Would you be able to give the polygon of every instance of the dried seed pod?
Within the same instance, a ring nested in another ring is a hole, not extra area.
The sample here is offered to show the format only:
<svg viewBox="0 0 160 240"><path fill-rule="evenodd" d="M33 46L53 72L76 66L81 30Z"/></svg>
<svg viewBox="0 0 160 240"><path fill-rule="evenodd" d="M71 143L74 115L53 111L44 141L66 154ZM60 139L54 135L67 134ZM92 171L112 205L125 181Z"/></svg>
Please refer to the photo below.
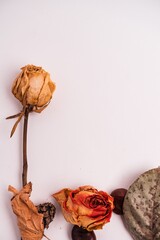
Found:
<svg viewBox="0 0 160 240"><path fill-rule="evenodd" d="M148 171L142 174L129 188L126 194L123 205L124 220L127 228L135 240L160 240L160 168L156 168Z"/></svg>
<svg viewBox="0 0 160 240"><path fill-rule="evenodd" d="M38 212L37 208L29 198L32 190L32 185L33 184L29 183L23 187L20 191L17 190L11 186L9 186L9 191L11 191L14 195L12 199L11 198L11 203L13 211L16 215L17 216L18 226L23 240L41 240L44 234L43 215L43 214L38 213Z"/></svg>
<svg viewBox="0 0 160 240"><path fill-rule="evenodd" d="M94 232L95 231L88 231L85 229L81 227L79 227L75 225L72 230L71 236L72 234L72 240L96 240L96 236Z"/></svg>
<svg viewBox="0 0 160 240"><path fill-rule="evenodd" d="M56 210L55 206L51 203L47 202L48 203L40 204L37 206L38 212L43 214L43 220L44 228L47 228L48 229L50 223L52 222L55 215Z"/></svg>
<svg viewBox="0 0 160 240"><path fill-rule="evenodd" d="M114 203L115 209L114 207L113 212L119 215L123 215L123 206L124 198L126 194L127 190L123 188L118 188L120 189L114 189L116 190L112 191L111 195L114 199Z"/></svg>

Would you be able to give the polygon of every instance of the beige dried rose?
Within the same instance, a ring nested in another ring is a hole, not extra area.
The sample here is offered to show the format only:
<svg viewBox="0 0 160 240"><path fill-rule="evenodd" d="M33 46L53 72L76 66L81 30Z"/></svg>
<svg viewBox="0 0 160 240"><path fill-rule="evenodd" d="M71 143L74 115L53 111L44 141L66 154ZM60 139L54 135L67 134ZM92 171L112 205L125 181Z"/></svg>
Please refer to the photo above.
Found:
<svg viewBox="0 0 160 240"><path fill-rule="evenodd" d="M41 240L44 235L43 216L43 214L38 213L38 212L37 208L29 198L32 190L32 185L33 184L29 183L23 187L20 191L16 190L13 186L9 186L9 191L11 191L14 195L12 199L11 198L11 203L13 211L16 215L17 216L18 226L21 234L22 240Z"/></svg>
<svg viewBox="0 0 160 240"><path fill-rule="evenodd" d="M47 107L50 102L51 99L54 91L55 91L56 86L52 81L49 73L45 71L42 67L38 67L33 65L27 65L23 67L21 72L15 80L12 87L12 92L17 99L22 103L23 107L22 111L19 113L15 115L8 117L7 119L18 117L18 119L14 125L11 132L11 136L13 135L15 131L18 124L24 115L27 114L32 111L40 113L42 111Z"/></svg>
<svg viewBox="0 0 160 240"><path fill-rule="evenodd" d="M48 72L45 71L42 67L38 67L33 65L27 65L23 67L22 66L22 71L15 80L13 85L12 88L12 92L17 99L21 102L24 107L28 105L29 105L33 106L33 110L36 111L41 111L47 106L50 101L52 97L52 95L55 89L55 85L52 81Z"/></svg>

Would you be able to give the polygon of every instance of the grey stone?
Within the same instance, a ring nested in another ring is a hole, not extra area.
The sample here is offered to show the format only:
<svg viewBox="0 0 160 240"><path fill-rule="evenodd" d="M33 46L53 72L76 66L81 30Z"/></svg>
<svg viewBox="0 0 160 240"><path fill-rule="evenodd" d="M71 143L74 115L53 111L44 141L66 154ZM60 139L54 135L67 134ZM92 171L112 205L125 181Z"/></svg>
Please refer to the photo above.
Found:
<svg viewBox="0 0 160 240"><path fill-rule="evenodd" d="M128 230L132 236L134 240L160 240L160 168L155 168L144 173L130 186L125 197L123 205L124 222Z"/></svg>

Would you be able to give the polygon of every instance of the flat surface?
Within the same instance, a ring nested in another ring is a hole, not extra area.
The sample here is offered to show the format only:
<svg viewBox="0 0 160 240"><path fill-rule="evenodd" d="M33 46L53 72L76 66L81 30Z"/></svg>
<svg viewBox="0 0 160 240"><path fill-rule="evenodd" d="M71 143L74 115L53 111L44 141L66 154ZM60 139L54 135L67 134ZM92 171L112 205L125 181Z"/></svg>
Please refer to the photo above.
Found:
<svg viewBox="0 0 160 240"><path fill-rule="evenodd" d="M0 239L9 240L21 239L16 224L16 219L12 212L10 205L11 194L7 190L9 184L19 189L21 185L22 157L21 151L22 145L22 121L19 125L15 134L11 140L9 137L11 129L15 121L11 120L6 121L5 117L18 113L21 109L21 104L12 96L11 86L21 67L27 64L33 64L42 67L51 74L52 79L56 84L57 88L49 107L40 114L32 113L29 122L28 143L29 179L33 184L33 192L31 198L35 204L51 201L57 206L57 213L53 223L45 233L51 240L71 240L70 231L72 226L65 221L58 206L50 195L64 187L76 188L80 186L89 184L99 189L110 193L113 189L120 187L128 188L133 181L143 172L160 165L160 1L138 0L131 1L125 0L89 0L85 1L69 0L42 0L27 1L15 0L0 0L0 126L0 152L1 156L0 179ZM111 220L102 230L96 232L97 240L108 239L116 240L122 235L124 240L132 240L125 228L120 217L114 214Z"/></svg>

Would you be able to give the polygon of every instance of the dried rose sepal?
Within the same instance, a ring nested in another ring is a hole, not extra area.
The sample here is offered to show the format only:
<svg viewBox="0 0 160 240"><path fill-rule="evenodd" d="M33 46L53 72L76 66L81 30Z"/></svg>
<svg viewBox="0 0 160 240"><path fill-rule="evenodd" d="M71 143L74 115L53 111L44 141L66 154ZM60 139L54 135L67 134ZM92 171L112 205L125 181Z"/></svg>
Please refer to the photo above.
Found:
<svg viewBox="0 0 160 240"><path fill-rule="evenodd" d="M22 240L41 240L44 235L43 216L43 214L38 213L38 212L37 208L29 198L32 190L32 184L31 182L27 184L19 191L10 185L8 189L8 190L12 192L14 195L12 199L11 200L11 204L13 211L17 217L18 225L21 234Z"/></svg>

